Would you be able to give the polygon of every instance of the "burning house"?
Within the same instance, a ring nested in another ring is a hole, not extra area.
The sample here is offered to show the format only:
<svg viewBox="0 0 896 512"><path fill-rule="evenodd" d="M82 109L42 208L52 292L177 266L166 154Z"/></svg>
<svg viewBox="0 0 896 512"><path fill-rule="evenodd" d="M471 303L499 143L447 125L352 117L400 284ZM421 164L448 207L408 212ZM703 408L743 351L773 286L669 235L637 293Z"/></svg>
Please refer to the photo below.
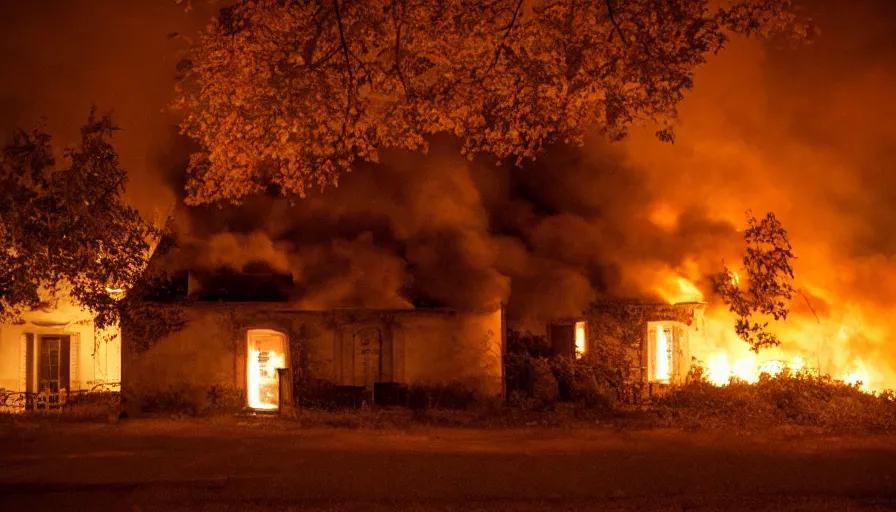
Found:
<svg viewBox="0 0 896 512"><path fill-rule="evenodd" d="M169 305L162 308L180 308L180 322L152 340L139 339L143 334L123 328L122 376L125 407L146 410L160 397L176 395L192 397L197 402L267 410L278 409L281 377L291 374L292 384L286 392L297 391L296 399L309 401L328 390L330 398L338 394L381 404L385 395L415 385L457 383L481 396L498 396L502 392L503 310L483 311L462 311L442 309L351 309L303 310L273 293L277 279L267 276L241 277L239 290L227 296L235 300L202 300L224 292L220 286L210 293L207 279L201 292L194 291L195 300L188 306ZM251 281L269 283L258 288L268 291L258 300L245 293Z"/></svg>
<svg viewBox="0 0 896 512"><path fill-rule="evenodd" d="M597 302L583 317L551 322L547 330L549 344L554 354L572 358L582 357L594 349L596 344L607 344L622 349L630 381L639 385L641 395L662 391L673 385L686 382L692 359L691 343L699 343L705 335L703 317L705 302L687 302L674 304L624 301Z"/></svg>

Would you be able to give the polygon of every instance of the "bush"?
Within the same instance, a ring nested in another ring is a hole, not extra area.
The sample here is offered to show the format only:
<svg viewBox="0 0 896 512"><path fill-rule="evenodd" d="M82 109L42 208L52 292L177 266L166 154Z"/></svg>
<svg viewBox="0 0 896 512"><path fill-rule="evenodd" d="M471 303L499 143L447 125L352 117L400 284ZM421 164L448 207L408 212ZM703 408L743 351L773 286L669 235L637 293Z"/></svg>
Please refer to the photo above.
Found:
<svg viewBox="0 0 896 512"><path fill-rule="evenodd" d="M559 390L558 381L553 372L549 360L542 358L533 358L530 360L532 380L532 397L535 407L540 409L549 410L553 409L559 398Z"/></svg>
<svg viewBox="0 0 896 512"><path fill-rule="evenodd" d="M195 416L207 411L209 407L209 389L184 383L165 388L138 393L125 393L128 400L127 407L128 413L145 414L151 415L164 414Z"/></svg>
<svg viewBox="0 0 896 512"><path fill-rule="evenodd" d="M815 427L836 431L867 431L896 432L896 401L890 391L877 395L865 393L856 387L835 381L829 377L820 377L804 373L793 374L786 371L773 377L764 374L756 384L733 381L726 386L716 387L702 379L694 379L664 396L655 398L648 410L667 425L691 427L725 425L747 428L759 428L776 425L793 425Z"/></svg>

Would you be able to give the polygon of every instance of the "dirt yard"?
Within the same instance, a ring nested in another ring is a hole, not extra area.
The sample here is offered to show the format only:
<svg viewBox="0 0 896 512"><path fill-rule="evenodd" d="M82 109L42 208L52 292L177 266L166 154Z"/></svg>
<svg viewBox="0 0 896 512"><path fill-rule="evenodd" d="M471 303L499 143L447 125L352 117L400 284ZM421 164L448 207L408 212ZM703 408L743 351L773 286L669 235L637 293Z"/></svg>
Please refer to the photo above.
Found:
<svg viewBox="0 0 896 512"><path fill-rule="evenodd" d="M0 426L0 510L321 510L454 510L458 511L567 510L896 510L896 437L837 437L781 431L747 435L718 431L685 432L664 430L556 429L498 430L415 428L396 430L301 429L274 419L226 418L195 420L129 420L113 425L12 421Z"/></svg>

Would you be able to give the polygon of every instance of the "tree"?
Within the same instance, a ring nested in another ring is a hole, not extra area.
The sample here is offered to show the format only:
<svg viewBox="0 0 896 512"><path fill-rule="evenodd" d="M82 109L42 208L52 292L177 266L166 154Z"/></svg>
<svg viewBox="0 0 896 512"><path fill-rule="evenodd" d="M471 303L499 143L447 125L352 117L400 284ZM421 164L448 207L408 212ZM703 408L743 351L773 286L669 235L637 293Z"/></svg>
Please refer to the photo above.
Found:
<svg viewBox="0 0 896 512"><path fill-rule="evenodd" d="M118 321L118 300L124 289L135 282L145 266L158 231L145 221L135 209L123 202L121 195L127 181L127 173L120 167L118 157L109 140L116 129L109 116L98 116L92 109L87 122L81 129L80 143L64 151L66 167L57 169L50 136L38 129L29 132L17 130L0 155L0 290L0 320L14 320L27 310L37 308L51 298L66 296L95 315L96 327L101 329Z"/></svg>
<svg viewBox="0 0 896 512"><path fill-rule="evenodd" d="M730 0L726 7L710 7L714 0L244 0L222 10L201 37L183 67L175 105L186 113L180 129L200 144L189 165L188 202L195 204L224 200L235 201L274 185L284 194L304 195L309 187L334 185L356 160L376 162L382 148L427 150L427 135L444 132L458 137L467 156L488 152L499 159L534 159L545 146L556 143L581 144L588 130L597 129L613 140L623 138L633 123L658 125L658 138L672 142L678 103L692 86L694 70L710 55L722 50L731 33L808 35L808 25L796 22L790 0Z"/></svg>
<svg viewBox="0 0 896 512"><path fill-rule="evenodd" d="M791 283L794 277L791 262L794 258L791 245L786 231L772 213L768 213L760 222L748 212L748 228L743 235L748 247L743 259L744 277L726 267L713 278L715 290L736 316L735 329L739 337L749 344L752 350L757 352L762 348L780 345L777 336L767 331L768 322L759 323L751 319L757 314L785 321L789 312L789 303L794 292Z"/></svg>

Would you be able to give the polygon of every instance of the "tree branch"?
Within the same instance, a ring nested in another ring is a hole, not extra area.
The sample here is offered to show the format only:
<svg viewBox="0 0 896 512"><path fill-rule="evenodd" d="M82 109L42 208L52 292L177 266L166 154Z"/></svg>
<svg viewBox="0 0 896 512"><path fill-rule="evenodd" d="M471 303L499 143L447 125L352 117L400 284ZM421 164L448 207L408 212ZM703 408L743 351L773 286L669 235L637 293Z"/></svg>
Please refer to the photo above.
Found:
<svg viewBox="0 0 896 512"><path fill-rule="evenodd" d="M406 97L408 93L408 86L401 67L401 56L400 52L401 32L402 25L399 22L397 7L393 7L393 17L396 28L395 49L395 68L400 81L404 90Z"/></svg>
<svg viewBox="0 0 896 512"><path fill-rule="evenodd" d="M628 47L629 44L624 35L619 24L617 22L612 4L612 0L605 0L605 4L607 8L608 12L609 18L614 27L616 32L619 36L621 41Z"/></svg>
<svg viewBox="0 0 896 512"><path fill-rule="evenodd" d="M493 61L485 73L487 74L496 66L499 60L507 39L511 31L514 27L519 15L521 8L523 4L523 0L519 0L514 10L513 15L498 47Z"/></svg>
<svg viewBox="0 0 896 512"><path fill-rule="evenodd" d="M349 95L351 96L354 83L354 77L351 62L350 52L345 38L343 25L338 0L334 0L334 10L337 22L339 33L341 46L344 54L347 69L349 76Z"/></svg>
<svg viewBox="0 0 896 512"><path fill-rule="evenodd" d="M340 41L345 59L348 74L347 95L345 114L342 126L342 135L345 136L354 95L354 76L351 63L351 58L347 43L345 38L343 25L338 0L333 0L336 19L340 37Z"/></svg>
<svg viewBox="0 0 896 512"><path fill-rule="evenodd" d="M815 317L818 324L820 321L818 314L812 305L811 304L808 298L803 290L798 290L797 292L804 300L806 304Z"/></svg>

